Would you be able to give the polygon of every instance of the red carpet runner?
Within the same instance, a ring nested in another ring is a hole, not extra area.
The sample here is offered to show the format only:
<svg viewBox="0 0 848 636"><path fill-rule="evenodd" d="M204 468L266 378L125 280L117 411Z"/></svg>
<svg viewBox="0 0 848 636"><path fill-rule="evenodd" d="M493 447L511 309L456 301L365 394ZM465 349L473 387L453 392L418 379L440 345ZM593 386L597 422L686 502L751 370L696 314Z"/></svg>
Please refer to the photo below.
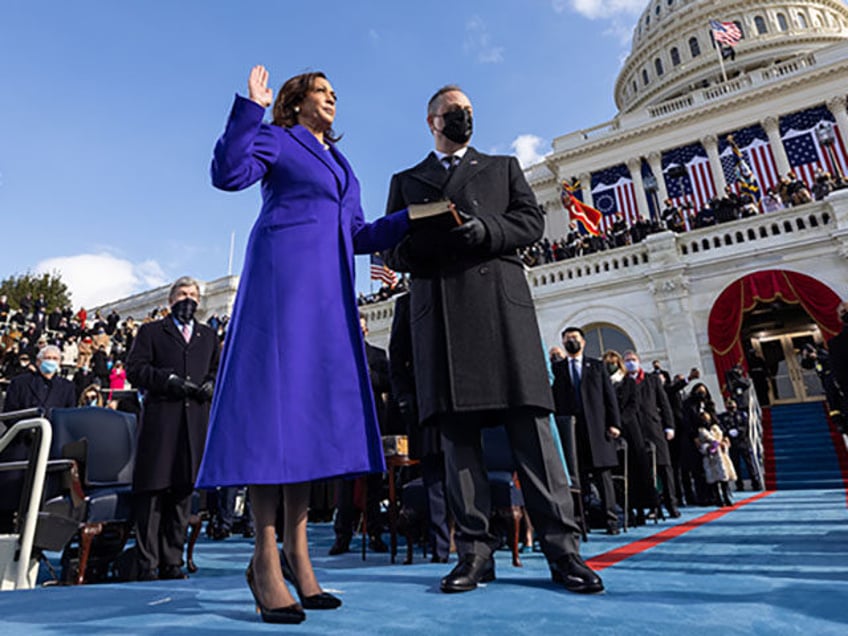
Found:
<svg viewBox="0 0 848 636"><path fill-rule="evenodd" d="M717 519L730 512L770 495L773 491L766 490L726 508L719 508L694 519L676 525L651 536L620 547L587 560L587 564L594 570L599 571L616 564L624 560L677 537Z"/></svg>

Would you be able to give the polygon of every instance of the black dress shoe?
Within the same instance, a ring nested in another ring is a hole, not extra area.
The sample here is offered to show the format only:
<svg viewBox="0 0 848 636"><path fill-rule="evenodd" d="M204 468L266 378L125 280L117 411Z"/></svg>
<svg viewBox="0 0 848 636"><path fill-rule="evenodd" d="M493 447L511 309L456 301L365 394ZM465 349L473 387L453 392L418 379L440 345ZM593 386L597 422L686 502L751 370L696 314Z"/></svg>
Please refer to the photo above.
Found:
<svg viewBox="0 0 848 636"><path fill-rule="evenodd" d="M347 537L337 536L334 543L329 550L328 554L333 556L348 552L350 551L350 544L351 538Z"/></svg>
<svg viewBox="0 0 848 636"><path fill-rule="evenodd" d="M181 570L180 566L174 565L168 566L160 567L159 572L159 580L183 580L189 578L187 574Z"/></svg>
<svg viewBox="0 0 848 636"><path fill-rule="evenodd" d="M450 560L448 556L440 556L433 554L430 560L431 563L446 563Z"/></svg>
<svg viewBox="0 0 848 636"><path fill-rule="evenodd" d="M602 592L604 588L601 578L590 568L584 562L578 554L567 554L559 559L554 563L549 564L553 582L563 585L570 592L592 594Z"/></svg>
<svg viewBox="0 0 848 636"><path fill-rule="evenodd" d="M455 593L475 590L480 582L489 582L495 580L495 572L494 561L493 557L485 558L476 554L470 553L463 556L457 565L448 575L441 579L440 586L441 591L447 593Z"/></svg>
<svg viewBox="0 0 848 636"><path fill-rule="evenodd" d="M263 622L283 624L295 624L303 622L307 616L299 603L294 603L288 606L277 608L266 608L259 600L255 585L252 563L252 558L245 573L248 585L255 601L257 610L260 614Z"/></svg>
<svg viewBox="0 0 848 636"><path fill-rule="evenodd" d="M368 543L368 547L372 552L379 553L386 553L390 550L388 546L379 535L372 535L369 539Z"/></svg>
<svg viewBox="0 0 848 636"><path fill-rule="evenodd" d="M679 510L675 507L669 509L669 517L672 518L677 518L681 517L681 514Z"/></svg>
<svg viewBox="0 0 848 636"><path fill-rule="evenodd" d="M282 572L285 579L294 585L302 606L304 609L315 610L325 610L336 609L342 605L341 599L327 592L322 592L309 596L305 596L301 589L298 581L287 559L283 550L280 550L280 560Z"/></svg>
<svg viewBox="0 0 848 636"><path fill-rule="evenodd" d="M620 534L620 530L617 523L610 523L607 527L606 534L609 535L618 535Z"/></svg>

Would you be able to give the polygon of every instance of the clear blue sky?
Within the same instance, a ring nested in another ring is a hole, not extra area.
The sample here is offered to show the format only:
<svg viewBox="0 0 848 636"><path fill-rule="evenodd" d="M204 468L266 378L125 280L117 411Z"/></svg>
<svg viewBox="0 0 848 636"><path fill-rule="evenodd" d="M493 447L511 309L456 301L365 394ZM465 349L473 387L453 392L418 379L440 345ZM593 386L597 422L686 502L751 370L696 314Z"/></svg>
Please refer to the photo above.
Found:
<svg viewBox="0 0 848 636"><path fill-rule="evenodd" d="M475 106L475 147L485 152L515 153L514 141L526 135L522 154L547 153L552 137L605 121L615 115L611 86L629 46L626 40L636 15L646 0L468 0L409 2L400 0L300 2L232 0L59 1L5 1L0 22L0 215L3 231L0 277L46 267L58 267L74 293L74 304L104 302L189 274L208 281L226 274L231 231L236 233L234 272L240 272L246 238L259 210L258 186L236 195L217 191L209 184L208 169L212 147L224 124L235 91L243 92L250 66L261 63L270 69L272 86L306 69L325 70L339 95L336 130L345 133L340 146L353 165L363 186L363 205L367 219L383 214L390 174L420 160L432 147L424 119L427 98L446 82L462 84ZM357 288L368 291L367 258L357 258Z"/></svg>

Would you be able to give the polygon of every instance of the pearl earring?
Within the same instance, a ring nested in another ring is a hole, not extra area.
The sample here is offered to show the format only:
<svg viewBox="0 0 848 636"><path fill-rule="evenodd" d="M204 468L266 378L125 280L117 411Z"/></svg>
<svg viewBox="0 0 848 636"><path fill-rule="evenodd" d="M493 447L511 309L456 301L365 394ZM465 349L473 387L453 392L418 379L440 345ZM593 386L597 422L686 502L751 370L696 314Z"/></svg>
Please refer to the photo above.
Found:
<svg viewBox="0 0 848 636"><path fill-rule="evenodd" d="M300 112L300 108L299 106L295 106L294 109L293 109L296 114Z"/></svg>

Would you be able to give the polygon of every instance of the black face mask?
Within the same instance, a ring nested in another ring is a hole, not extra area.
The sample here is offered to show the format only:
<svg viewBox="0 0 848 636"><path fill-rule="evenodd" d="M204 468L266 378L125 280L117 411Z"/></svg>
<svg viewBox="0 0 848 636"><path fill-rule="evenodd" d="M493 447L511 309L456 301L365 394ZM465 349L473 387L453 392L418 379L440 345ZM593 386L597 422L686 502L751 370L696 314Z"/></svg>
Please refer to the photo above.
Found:
<svg viewBox="0 0 848 636"><path fill-rule="evenodd" d="M192 320L198 305L196 300L189 298L185 298L171 305L171 312L176 320L183 324L187 324Z"/></svg>
<svg viewBox="0 0 848 636"><path fill-rule="evenodd" d="M442 116L444 121L444 126L441 132L447 138L457 144L465 144L470 140L473 130L473 121L472 114L468 111L464 109L460 109L447 112Z"/></svg>
<svg viewBox="0 0 848 636"><path fill-rule="evenodd" d="M846 312L842 314L842 322L846 325L848 325L848 311L846 311Z"/></svg>
<svg viewBox="0 0 848 636"><path fill-rule="evenodd" d="M580 343L574 340L567 340L564 345L567 352L573 354L578 353L581 349Z"/></svg>
<svg viewBox="0 0 848 636"><path fill-rule="evenodd" d="M606 365L609 375L613 375L619 371L619 367L617 363L610 362Z"/></svg>

